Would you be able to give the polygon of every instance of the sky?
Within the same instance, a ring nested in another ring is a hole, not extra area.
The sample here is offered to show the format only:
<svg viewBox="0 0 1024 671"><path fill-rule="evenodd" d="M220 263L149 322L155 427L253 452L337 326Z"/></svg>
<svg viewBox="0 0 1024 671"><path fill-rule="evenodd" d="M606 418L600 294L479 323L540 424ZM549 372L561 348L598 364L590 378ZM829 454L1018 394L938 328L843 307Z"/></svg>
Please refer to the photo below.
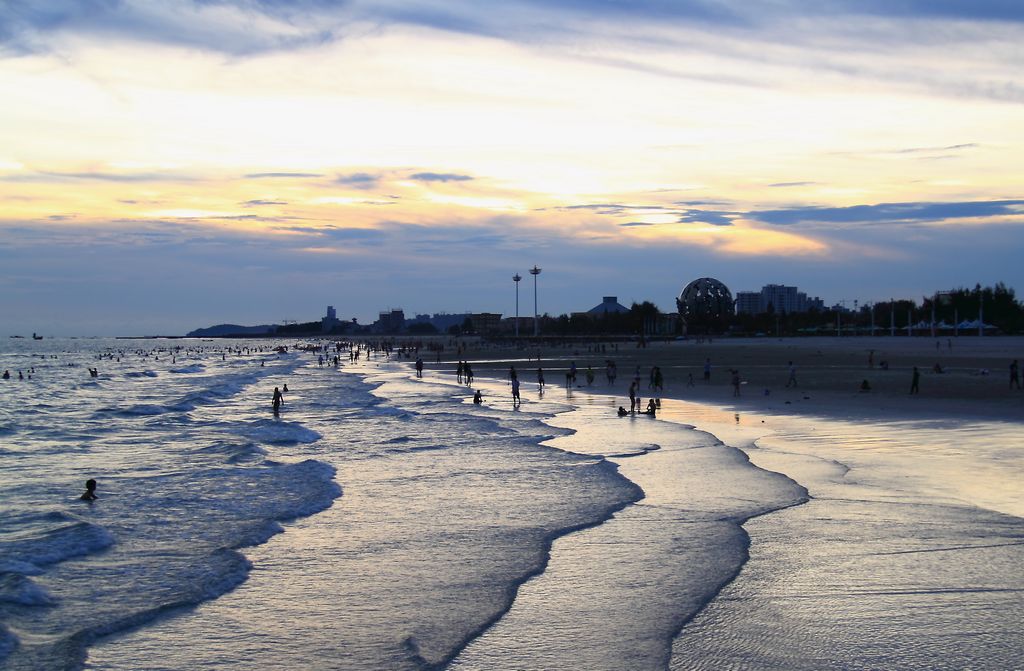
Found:
<svg viewBox="0 0 1024 671"><path fill-rule="evenodd" d="M611 294L625 304L649 300L668 312L686 282L714 276L736 293L771 283L792 285L831 304L916 299L942 289L1000 282L1024 291L1024 6L1018 0L504 0L499 3L422 0L2 0L0 9L0 336L36 332L48 335L173 335L216 323L260 324L316 320L333 304L340 318L369 323L390 307L417 313L484 311L515 315L517 272L520 315L532 315L535 264L539 313L558 314L589 309Z"/></svg>

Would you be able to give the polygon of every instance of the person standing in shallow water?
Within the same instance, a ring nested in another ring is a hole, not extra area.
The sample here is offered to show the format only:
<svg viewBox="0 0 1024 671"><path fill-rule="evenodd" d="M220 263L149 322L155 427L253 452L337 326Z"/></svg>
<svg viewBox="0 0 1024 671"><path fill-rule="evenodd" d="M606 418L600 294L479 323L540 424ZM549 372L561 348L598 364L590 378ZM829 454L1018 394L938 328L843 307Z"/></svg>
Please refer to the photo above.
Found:
<svg viewBox="0 0 1024 671"><path fill-rule="evenodd" d="M911 388L909 394L915 394L919 393L919 382L920 374L919 369L915 366L913 368Z"/></svg>
<svg viewBox="0 0 1024 671"><path fill-rule="evenodd" d="M283 395L279 388L275 387L272 401L274 414L278 414L283 400Z"/></svg>

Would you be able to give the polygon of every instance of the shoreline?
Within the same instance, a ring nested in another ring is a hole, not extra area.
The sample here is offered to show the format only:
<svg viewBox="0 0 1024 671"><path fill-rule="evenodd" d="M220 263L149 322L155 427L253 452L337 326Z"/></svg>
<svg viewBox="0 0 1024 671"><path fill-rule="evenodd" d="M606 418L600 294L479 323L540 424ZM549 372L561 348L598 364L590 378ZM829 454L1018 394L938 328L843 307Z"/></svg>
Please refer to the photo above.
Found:
<svg viewBox="0 0 1024 671"><path fill-rule="evenodd" d="M578 370L576 390L624 398L636 366L641 367L640 396L710 404L736 411L775 415L796 415L827 418L895 421L910 420L956 419L1024 423L1024 392L1008 387L1010 361L1024 358L1024 337L1009 337L955 341L951 351L943 340L877 337L873 339L723 339L711 343L679 342L653 344L647 348L605 346L605 351L567 348L541 350L541 362L550 391L564 387L564 374L574 361ZM504 379L511 364L517 367L525 391L535 387L537 362L535 349L483 347L470 349L462 356L472 363L475 373ZM651 366L661 366L665 380L664 389L657 393L647 387ZM425 361L425 369L454 374L455 361ZM619 374L614 385L605 383L605 361L615 360ZM921 394L909 395L913 366L921 370ZM733 397L729 370L738 370L742 379L741 396ZM796 369L797 387L786 388L791 360ZM703 364L709 358L712 364L711 384L703 382ZM588 387L583 374L592 365L596 381ZM872 392L864 393L858 389L863 379L870 381ZM942 366L943 373L932 372L935 362ZM879 368L880 361L889 361L889 370ZM693 386L687 386L687 376L693 375ZM871 356L875 367L867 365Z"/></svg>

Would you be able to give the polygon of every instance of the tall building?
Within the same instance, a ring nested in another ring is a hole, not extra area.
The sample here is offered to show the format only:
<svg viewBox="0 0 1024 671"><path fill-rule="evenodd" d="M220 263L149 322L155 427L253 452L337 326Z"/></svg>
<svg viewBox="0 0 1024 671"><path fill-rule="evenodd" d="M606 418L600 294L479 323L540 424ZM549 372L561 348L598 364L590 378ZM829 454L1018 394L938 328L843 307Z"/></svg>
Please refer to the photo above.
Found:
<svg viewBox="0 0 1024 671"><path fill-rule="evenodd" d="M331 305L327 306L326 316L322 318L322 332L329 333L341 324L337 318L335 308Z"/></svg>
<svg viewBox="0 0 1024 671"><path fill-rule="evenodd" d="M824 309L824 302L818 297L811 298L793 286L770 284L765 286L758 292L737 292L736 310L737 314L761 314L771 311L777 313L800 313Z"/></svg>
<svg viewBox="0 0 1024 671"><path fill-rule="evenodd" d="M374 323L373 328L374 332L387 334L394 333L398 333L404 330L405 322L404 310L400 309L391 309L388 311L380 311L378 320Z"/></svg>

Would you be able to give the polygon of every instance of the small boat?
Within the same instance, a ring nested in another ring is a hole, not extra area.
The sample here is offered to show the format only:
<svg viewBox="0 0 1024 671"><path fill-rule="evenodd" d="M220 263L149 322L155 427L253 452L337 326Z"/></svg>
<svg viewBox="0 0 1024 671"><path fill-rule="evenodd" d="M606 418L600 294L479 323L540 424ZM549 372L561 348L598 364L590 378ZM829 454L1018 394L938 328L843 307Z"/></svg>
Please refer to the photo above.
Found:
<svg viewBox="0 0 1024 671"><path fill-rule="evenodd" d="M43 336L38 335L35 333L34 332L32 336L34 340L42 340L43 338Z"/></svg>

